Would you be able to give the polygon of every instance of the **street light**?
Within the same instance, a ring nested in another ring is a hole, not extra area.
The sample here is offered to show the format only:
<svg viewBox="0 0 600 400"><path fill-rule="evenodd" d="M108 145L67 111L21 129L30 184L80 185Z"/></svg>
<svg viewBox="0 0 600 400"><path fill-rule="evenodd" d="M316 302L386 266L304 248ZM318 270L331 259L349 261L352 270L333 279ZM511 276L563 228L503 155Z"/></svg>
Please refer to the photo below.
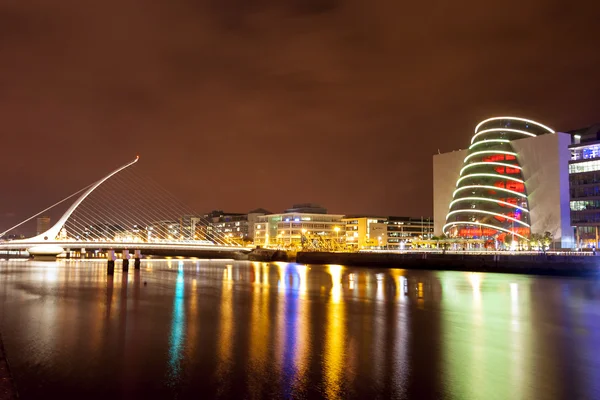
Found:
<svg viewBox="0 0 600 400"><path fill-rule="evenodd" d="M334 230L336 233L336 242L340 243L339 242L339 235L340 227L336 226L335 225Z"/></svg>

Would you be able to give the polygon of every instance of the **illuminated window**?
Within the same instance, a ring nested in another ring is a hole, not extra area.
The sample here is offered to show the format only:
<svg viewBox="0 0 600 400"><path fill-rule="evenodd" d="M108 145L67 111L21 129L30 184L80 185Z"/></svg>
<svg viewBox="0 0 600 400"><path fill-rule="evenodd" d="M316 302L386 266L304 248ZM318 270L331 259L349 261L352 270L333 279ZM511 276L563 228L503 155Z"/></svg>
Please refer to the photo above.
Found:
<svg viewBox="0 0 600 400"><path fill-rule="evenodd" d="M583 162L575 164L570 164L569 167L569 172L570 174L575 173L587 172L598 171L600 170L600 160L595 160L597 161L591 161Z"/></svg>

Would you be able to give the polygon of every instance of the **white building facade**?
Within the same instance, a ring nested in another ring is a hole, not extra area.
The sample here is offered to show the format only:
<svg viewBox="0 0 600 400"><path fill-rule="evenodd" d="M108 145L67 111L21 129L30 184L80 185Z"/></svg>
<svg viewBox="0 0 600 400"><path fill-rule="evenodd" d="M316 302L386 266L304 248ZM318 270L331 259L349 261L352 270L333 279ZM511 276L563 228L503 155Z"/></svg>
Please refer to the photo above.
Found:
<svg viewBox="0 0 600 400"><path fill-rule="evenodd" d="M554 237L554 248L570 249L574 247L573 231L570 221L569 198L569 167L571 135L563 133L557 133L540 123L522 118L508 117L497 117L483 121L477 127L468 149L433 156L434 210L434 234L480 240L488 245L497 245L498 241L509 239L526 242L532 234L542 234L548 231Z"/></svg>

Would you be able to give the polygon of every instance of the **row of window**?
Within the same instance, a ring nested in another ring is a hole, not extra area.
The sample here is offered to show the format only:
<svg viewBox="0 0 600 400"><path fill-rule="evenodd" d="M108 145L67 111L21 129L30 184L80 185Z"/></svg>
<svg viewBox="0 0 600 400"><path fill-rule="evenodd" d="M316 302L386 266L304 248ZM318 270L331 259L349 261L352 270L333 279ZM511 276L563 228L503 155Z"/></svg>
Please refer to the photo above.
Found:
<svg viewBox="0 0 600 400"><path fill-rule="evenodd" d="M270 223L279 222L301 222L308 221L321 222L344 223L335 217L325 215L323 216L314 217L300 216L287 216L283 218L280 216L273 217L269 216L263 216L259 217L257 222L262 223L272 222Z"/></svg>
<svg viewBox="0 0 600 400"><path fill-rule="evenodd" d="M390 237L409 237L418 236L422 234L426 235L427 236L429 232L430 233L434 231L432 230L430 231L428 231L428 233L422 232L388 232L387 236Z"/></svg>
<svg viewBox="0 0 600 400"><path fill-rule="evenodd" d="M569 164L569 174L585 172L600 171L600 160L593 160L595 161L580 162L582 163L573 164Z"/></svg>
<svg viewBox="0 0 600 400"><path fill-rule="evenodd" d="M600 158L600 145L595 145L587 147L576 149L571 149L571 160L575 160L590 159Z"/></svg>
<svg viewBox="0 0 600 400"><path fill-rule="evenodd" d="M581 235L584 235L591 234L595 235L597 227L593 226L584 226L582 227L577 227L577 233Z"/></svg>
<svg viewBox="0 0 600 400"><path fill-rule="evenodd" d="M572 211L576 211L591 210L600 209L600 200L579 200L577 201L571 201L570 204L570 208Z"/></svg>
<svg viewBox="0 0 600 400"><path fill-rule="evenodd" d="M578 198L595 197L600 196L600 187L598 186L590 186L586 187L575 187L570 190L570 194L571 198Z"/></svg>
<svg viewBox="0 0 600 400"><path fill-rule="evenodd" d="M403 226L405 227L392 226L388 225L388 231L407 232L421 232L425 231L426 232L433 231L433 227L432 229L431 226Z"/></svg>
<svg viewBox="0 0 600 400"><path fill-rule="evenodd" d="M600 223L600 212L594 212L590 213L582 212L577 212L575 211L571 213L571 223L575 225L577 224L584 223Z"/></svg>
<svg viewBox="0 0 600 400"><path fill-rule="evenodd" d="M279 223L278 225L278 229L283 230L291 228L317 229L328 229L333 230L334 226L335 225L325 224L303 223ZM341 230L344 227L340 227Z"/></svg>

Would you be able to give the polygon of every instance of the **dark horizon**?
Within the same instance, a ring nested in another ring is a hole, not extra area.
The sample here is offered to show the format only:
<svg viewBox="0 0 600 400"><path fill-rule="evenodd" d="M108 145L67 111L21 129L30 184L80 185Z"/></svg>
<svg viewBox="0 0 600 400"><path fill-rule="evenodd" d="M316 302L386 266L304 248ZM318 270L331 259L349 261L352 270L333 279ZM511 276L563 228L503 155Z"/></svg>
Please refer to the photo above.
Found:
<svg viewBox="0 0 600 400"><path fill-rule="evenodd" d="M515 1L496 6L468 0L460 7L440 2L417 4L382 0L369 3L327 0L273 2L228 0L145 4L143 9L134 1L88 5L72 2L53 4L39 1L0 5L0 114L3 154L1 161L0 231L80 189L140 154L140 170L197 211L241 212L262 207L276 213L303 201L321 204L331 213L414 216L432 216L432 155L467 147L476 123L489 117L507 115L533 119L560 131L570 131L600 122L597 98L600 91L600 40L593 30L600 7L597 3L571 5L537 0L524 3Z"/></svg>

